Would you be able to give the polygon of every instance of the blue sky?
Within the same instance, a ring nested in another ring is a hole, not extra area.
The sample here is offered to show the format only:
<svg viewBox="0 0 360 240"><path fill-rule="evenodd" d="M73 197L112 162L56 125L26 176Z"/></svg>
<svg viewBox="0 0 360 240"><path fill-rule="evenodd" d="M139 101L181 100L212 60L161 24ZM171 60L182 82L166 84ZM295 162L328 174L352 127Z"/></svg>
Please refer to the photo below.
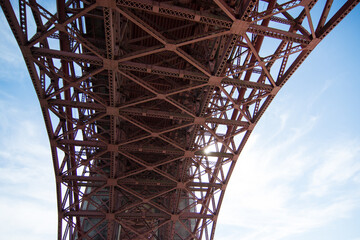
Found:
<svg viewBox="0 0 360 240"><path fill-rule="evenodd" d="M240 157L227 190L218 222L215 239L267 240L337 239L360 240L360 111L358 105L360 101L360 77L358 73L360 66L360 30L360 7L358 6L316 48L279 93L255 129ZM20 239L37 240L56 239L57 217L54 177L48 140L38 102L19 49L1 12L0 33L2 37L0 48L0 228L2 239L16 240Z"/></svg>
<svg viewBox="0 0 360 240"><path fill-rule="evenodd" d="M220 213L215 240L235 239L248 240L299 240L303 239L312 240L360 240L360 111L358 105L360 101L360 78L358 71L360 64L358 57L360 53L360 34L359 30L360 18L360 9L358 5L315 49L289 81L281 90L256 127L239 159L235 170L231 178Z"/></svg>

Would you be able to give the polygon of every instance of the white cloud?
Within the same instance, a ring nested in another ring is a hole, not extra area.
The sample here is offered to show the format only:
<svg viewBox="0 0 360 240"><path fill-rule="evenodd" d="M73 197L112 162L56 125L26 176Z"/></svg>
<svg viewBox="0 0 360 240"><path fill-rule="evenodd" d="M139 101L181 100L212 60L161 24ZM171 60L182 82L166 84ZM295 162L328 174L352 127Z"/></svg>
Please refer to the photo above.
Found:
<svg viewBox="0 0 360 240"><path fill-rule="evenodd" d="M47 204L39 203L40 200L32 201L27 198L2 198L0 200L0 210L1 212L0 223L1 239L15 240L26 239L30 240L51 239L55 239L57 228L57 219L54 215L57 209Z"/></svg>
<svg viewBox="0 0 360 240"><path fill-rule="evenodd" d="M1 54L0 55L0 59L3 61L8 62L13 64L17 62L22 62L24 61L20 53L19 48L13 35L8 24L3 24L8 22L7 21L2 11L0 13L0 19L2 23L0 26L0 32L2 40L2 44L0 46L0 50Z"/></svg>
<svg viewBox="0 0 360 240"><path fill-rule="evenodd" d="M29 106L13 98L2 95L0 103L0 120L2 124L0 126L0 146L0 230L2 239L20 240L21 239L38 240L55 239L57 228L57 219L55 182L49 145L43 121L37 106L31 105L27 110L24 106Z"/></svg>
<svg viewBox="0 0 360 240"><path fill-rule="evenodd" d="M354 139L340 138L319 143L315 146L307 140L316 126L324 120L319 116L308 117L308 121L299 121L294 125L293 119L297 116L284 117L290 110L281 115L273 114L267 124L275 122L282 123L268 131L260 131L251 136L242 154L231 178L219 217L220 235L216 235L216 239L269 240L287 239L326 225L338 219L349 217L358 206L360 195L357 190L360 185L359 179L360 163L359 159L360 151L360 139ZM228 235L222 239L221 225L232 226L235 238ZM278 137L271 138L271 131L275 131ZM290 121L293 127L289 130Z"/></svg>
<svg viewBox="0 0 360 240"><path fill-rule="evenodd" d="M329 146L332 148L326 149L319 164L315 170L312 175L308 193L313 194L318 196L322 196L326 194L330 189L345 183L353 180L351 179L357 176L355 175L360 173L360 145L359 141L354 140L350 141L340 142L333 146Z"/></svg>

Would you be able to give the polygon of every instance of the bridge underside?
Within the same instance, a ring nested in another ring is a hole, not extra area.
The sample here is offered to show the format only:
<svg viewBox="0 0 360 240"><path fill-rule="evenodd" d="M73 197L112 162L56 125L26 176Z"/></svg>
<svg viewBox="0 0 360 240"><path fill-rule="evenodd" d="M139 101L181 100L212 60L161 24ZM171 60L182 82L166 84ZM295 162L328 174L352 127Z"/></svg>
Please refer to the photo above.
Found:
<svg viewBox="0 0 360 240"><path fill-rule="evenodd" d="M34 0L20 0L18 19L9 1L1 0L1 6L22 52L40 102L50 140L56 179L59 222L58 239L213 239L218 215L226 187L237 160L254 127L279 90L319 42L355 7L359 0L350 0L335 9L331 8L333 1L301 0L216 0L212 1L198 0L152 1L148 0L86 1L76 0L47 2L41 5Z"/></svg>

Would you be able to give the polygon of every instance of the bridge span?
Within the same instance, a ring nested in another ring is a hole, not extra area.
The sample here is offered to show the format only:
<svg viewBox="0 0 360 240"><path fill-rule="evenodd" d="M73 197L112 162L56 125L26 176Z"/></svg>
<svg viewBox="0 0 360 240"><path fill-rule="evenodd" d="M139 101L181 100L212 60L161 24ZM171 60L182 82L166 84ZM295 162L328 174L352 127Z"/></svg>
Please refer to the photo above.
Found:
<svg viewBox="0 0 360 240"><path fill-rule="evenodd" d="M350 0L333 10L333 1L300 0L194 1L189 0L167 1L122 0L112 1L58 0L53 7L42 5L34 0L20 0L18 18L9 0L1 0L1 6L23 55L42 110L50 142L56 181L58 216L58 239L213 239L218 215L230 177L241 152L253 129L277 93L316 46L357 4L360 0Z"/></svg>

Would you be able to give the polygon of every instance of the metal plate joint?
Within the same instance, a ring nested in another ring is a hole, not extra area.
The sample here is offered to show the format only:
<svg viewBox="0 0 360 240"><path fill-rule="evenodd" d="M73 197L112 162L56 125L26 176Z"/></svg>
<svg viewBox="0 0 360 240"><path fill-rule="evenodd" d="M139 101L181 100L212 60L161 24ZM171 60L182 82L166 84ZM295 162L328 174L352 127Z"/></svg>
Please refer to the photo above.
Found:
<svg viewBox="0 0 360 240"><path fill-rule="evenodd" d="M250 23L245 21L239 20L235 20L232 25L230 29L230 32L237 35L241 35L245 33L246 33L247 30L250 24Z"/></svg>

